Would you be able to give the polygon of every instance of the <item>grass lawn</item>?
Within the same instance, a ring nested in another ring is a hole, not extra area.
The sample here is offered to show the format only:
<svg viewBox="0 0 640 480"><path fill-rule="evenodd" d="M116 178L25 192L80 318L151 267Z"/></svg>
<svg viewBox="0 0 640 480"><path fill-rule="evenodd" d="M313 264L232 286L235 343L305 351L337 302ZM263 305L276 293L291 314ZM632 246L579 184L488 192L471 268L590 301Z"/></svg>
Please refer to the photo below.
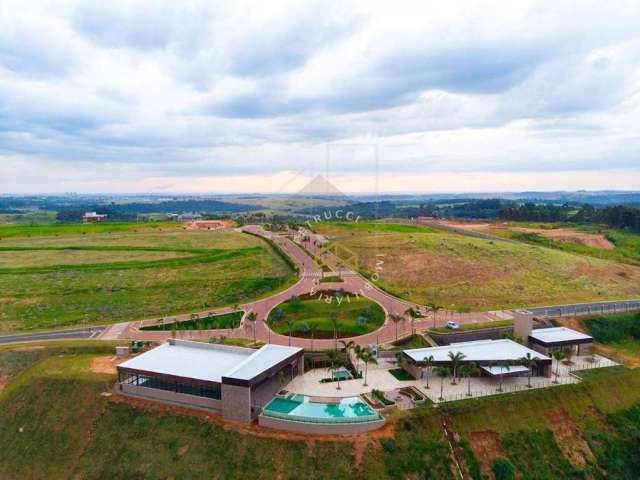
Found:
<svg viewBox="0 0 640 480"><path fill-rule="evenodd" d="M396 368L394 369L390 369L389 372L391 374L398 380L401 381L412 381L416 379L408 372L402 368Z"/></svg>
<svg viewBox="0 0 640 480"><path fill-rule="evenodd" d="M351 256L347 252L354 252L358 259L355 267L366 276L379 275L378 286L400 297L422 304L433 302L452 310L498 309L549 304L632 298L640 295L640 267L614 261L537 245L475 238L447 231L411 225L370 223L340 224L323 223L315 226L318 232L330 238L330 245L346 247L338 250L345 260Z"/></svg>
<svg viewBox="0 0 640 480"><path fill-rule="evenodd" d="M185 321L166 324L161 324L142 327L141 330L159 330L163 331L180 330L194 330L217 329L222 329L237 328L240 324L244 311L238 311L220 315L212 315L202 318Z"/></svg>
<svg viewBox="0 0 640 480"><path fill-rule="evenodd" d="M94 225L0 226L0 332L57 327L78 324L101 324L212 309L220 306L236 304L270 294L291 284L296 279L293 270L267 243L258 238L228 230L216 231L185 231L173 225L98 224Z"/></svg>
<svg viewBox="0 0 640 480"><path fill-rule="evenodd" d="M330 276L322 277L320 280L321 284L322 283L343 282L343 278L338 275L334 275Z"/></svg>
<svg viewBox="0 0 640 480"><path fill-rule="evenodd" d="M417 334L404 339L402 339L396 342L392 342L394 347L399 350L420 348L429 347L432 345L421 335Z"/></svg>
<svg viewBox="0 0 640 480"><path fill-rule="evenodd" d="M341 299L340 303L330 293L328 297L331 301L327 300L326 292L321 300L317 295L311 298L303 297L297 300L290 300L281 304L270 312L268 321L272 329L278 333L289 334L289 326L286 321L293 321L291 328L292 336L311 338L311 333L305 330L303 326L315 326L314 338L333 338L333 325L330 319L331 314L336 314L338 322L338 334L340 338L361 335L374 331L382 326L385 317L384 310L376 303L365 298L348 296ZM279 320L279 311L283 312L284 316Z"/></svg>

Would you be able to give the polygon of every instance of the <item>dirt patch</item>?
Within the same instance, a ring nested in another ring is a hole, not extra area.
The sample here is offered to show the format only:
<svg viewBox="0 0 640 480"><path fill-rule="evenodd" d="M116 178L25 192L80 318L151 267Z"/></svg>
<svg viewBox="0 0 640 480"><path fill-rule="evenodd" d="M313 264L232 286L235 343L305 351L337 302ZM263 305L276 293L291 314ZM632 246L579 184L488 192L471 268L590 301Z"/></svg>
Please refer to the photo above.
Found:
<svg viewBox="0 0 640 480"><path fill-rule="evenodd" d="M636 356L626 353L618 347L614 347L598 343L595 343L596 351L606 357L608 357L631 368L636 368L640 367L640 359Z"/></svg>
<svg viewBox="0 0 640 480"><path fill-rule="evenodd" d="M7 378L0 378L0 391L1 391L8 385L9 381Z"/></svg>
<svg viewBox="0 0 640 480"><path fill-rule="evenodd" d="M546 412L545 416L553 432L556 441L564 456L574 465L581 468L585 466L589 463L595 462L595 457L593 453L586 442L582 437L580 431L577 426L569 416L565 410L560 408Z"/></svg>
<svg viewBox="0 0 640 480"><path fill-rule="evenodd" d="M126 357L114 356L100 356L92 358L90 369L93 373L113 374L117 374L117 365L127 359Z"/></svg>
<svg viewBox="0 0 640 480"><path fill-rule="evenodd" d="M467 282L471 284L480 282L485 283L498 280L505 276L505 272L498 267L481 262L459 258L455 252L446 252L442 254L440 250L432 251L419 251L411 251L397 253L389 252L387 256L384 277L389 283L401 285L405 287L419 287L424 283L424 279L428 278L431 284L446 284ZM366 263L366 268L372 270L375 266L375 260L372 256Z"/></svg>
<svg viewBox="0 0 640 480"><path fill-rule="evenodd" d="M496 458L503 458L507 456L501 444L499 434L494 431L489 430L485 431L471 432L469 440L476 457L481 465L482 473L489 478L493 478L493 475L491 465Z"/></svg>
<svg viewBox="0 0 640 480"><path fill-rule="evenodd" d="M441 220L437 221L424 222L427 223L431 223L435 225L440 225L446 227L467 230L478 231L487 230L494 227L493 225L488 223L468 222L464 222L456 221L458 222L450 221Z"/></svg>
<svg viewBox="0 0 640 480"><path fill-rule="evenodd" d="M615 249L615 244L608 239L602 234L581 232L570 228L548 229L525 228L521 227L513 227L514 231L529 233L535 233L555 241L580 244L586 246L599 249L607 250L611 250Z"/></svg>
<svg viewBox="0 0 640 480"><path fill-rule="evenodd" d="M194 221L188 222L183 226L187 230L216 230L228 228L232 228L236 224L231 220L218 220L208 221Z"/></svg>
<svg viewBox="0 0 640 480"><path fill-rule="evenodd" d="M582 324L582 322L576 317L563 317L560 321L561 324L566 327L586 334L590 334L589 333Z"/></svg>

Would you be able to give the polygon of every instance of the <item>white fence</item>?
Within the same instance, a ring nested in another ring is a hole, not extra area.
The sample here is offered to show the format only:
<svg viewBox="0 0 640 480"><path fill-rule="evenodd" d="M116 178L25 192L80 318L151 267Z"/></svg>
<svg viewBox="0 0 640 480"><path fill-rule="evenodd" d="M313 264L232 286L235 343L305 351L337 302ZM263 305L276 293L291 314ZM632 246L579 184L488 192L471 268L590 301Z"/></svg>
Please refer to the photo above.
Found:
<svg viewBox="0 0 640 480"><path fill-rule="evenodd" d="M524 391L530 391L535 389L555 387L559 385L574 384L580 381L574 377L559 377L556 384L555 380L547 379L544 381L531 381L531 388L527 384L509 385L504 385L500 391L498 386L490 389L478 390L472 386L471 395L467 392L448 395L444 395L442 399L431 399L438 403L443 403L478 398L519 392ZM433 386L436 391L440 386L434 383Z"/></svg>

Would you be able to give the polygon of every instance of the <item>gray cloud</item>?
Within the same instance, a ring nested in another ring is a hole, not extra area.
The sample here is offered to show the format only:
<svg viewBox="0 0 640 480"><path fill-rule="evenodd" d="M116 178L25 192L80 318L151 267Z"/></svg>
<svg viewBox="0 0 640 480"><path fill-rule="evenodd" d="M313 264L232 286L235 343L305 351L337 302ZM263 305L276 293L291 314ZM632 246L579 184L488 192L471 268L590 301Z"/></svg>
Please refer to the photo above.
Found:
<svg viewBox="0 0 640 480"><path fill-rule="evenodd" d="M380 169L387 172L486 171L526 171L534 166L542 171L598 170L598 161L613 169L636 168L640 141L628 127L640 121L640 50L636 30L640 14L627 3L573 5L584 21L576 22L560 7L537 8L524 15L505 7L479 19L423 14L416 3L415 12L377 5L273 5L268 8L224 3L142 3L121 1L105 4L72 2L69 7L47 10L34 4L29 12L9 9L0 26L0 154L70 164L114 165L143 176L200 176L237 173L260 174L296 170L302 156L323 160L321 142L357 143L370 136L382 145L407 142L407 147L388 147ZM335 153L339 171L354 173L370 168L356 153Z"/></svg>

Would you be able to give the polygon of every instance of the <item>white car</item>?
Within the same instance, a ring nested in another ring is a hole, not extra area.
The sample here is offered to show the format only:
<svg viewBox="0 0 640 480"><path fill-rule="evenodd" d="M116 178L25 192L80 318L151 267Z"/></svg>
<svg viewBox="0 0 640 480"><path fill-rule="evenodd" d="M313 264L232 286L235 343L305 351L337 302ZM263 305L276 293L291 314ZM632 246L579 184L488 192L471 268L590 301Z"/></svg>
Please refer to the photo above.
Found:
<svg viewBox="0 0 640 480"><path fill-rule="evenodd" d="M456 322L452 321L448 321L446 325L446 327L452 330L457 330L461 327Z"/></svg>

